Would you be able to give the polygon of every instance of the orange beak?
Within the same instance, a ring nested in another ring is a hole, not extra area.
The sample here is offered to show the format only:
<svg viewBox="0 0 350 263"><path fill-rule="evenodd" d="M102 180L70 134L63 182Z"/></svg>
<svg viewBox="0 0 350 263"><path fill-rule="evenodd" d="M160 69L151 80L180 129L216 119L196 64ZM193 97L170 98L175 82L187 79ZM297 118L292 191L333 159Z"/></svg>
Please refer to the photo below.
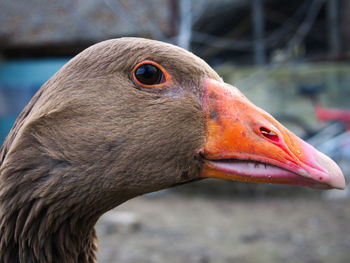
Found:
<svg viewBox="0 0 350 263"><path fill-rule="evenodd" d="M210 177L223 178L241 181L300 185L321 189L328 189L332 188L345 189L345 183L344 176L335 162L308 144L288 130L266 112L252 104L238 89L225 83L207 79L205 82L204 109L206 113L206 121L207 127L206 144L200 153L204 159L204 165L201 173L201 177Z"/></svg>

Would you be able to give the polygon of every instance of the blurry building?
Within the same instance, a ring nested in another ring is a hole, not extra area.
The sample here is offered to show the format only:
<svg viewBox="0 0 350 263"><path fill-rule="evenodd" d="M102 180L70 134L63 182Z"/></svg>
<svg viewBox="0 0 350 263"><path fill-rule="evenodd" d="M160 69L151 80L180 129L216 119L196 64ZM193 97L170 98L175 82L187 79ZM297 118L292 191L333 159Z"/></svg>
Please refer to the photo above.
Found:
<svg viewBox="0 0 350 263"><path fill-rule="evenodd" d="M283 55L287 46L294 56L305 56L314 59L345 59L349 52L350 36L350 2L343 0L301 0L289 1L267 0L191 0L147 0L143 1L133 0L72 0L52 1L34 0L30 1L18 0L1 0L0 5L0 55L5 58L34 57L72 56L93 43L112 38L124 36L141 36L176 43L184 25L191 31L190 46L195 53L208 60L224 62L229 60L239 64L254 64L256 53L260 53L259 63L266 63Z"/></svg>

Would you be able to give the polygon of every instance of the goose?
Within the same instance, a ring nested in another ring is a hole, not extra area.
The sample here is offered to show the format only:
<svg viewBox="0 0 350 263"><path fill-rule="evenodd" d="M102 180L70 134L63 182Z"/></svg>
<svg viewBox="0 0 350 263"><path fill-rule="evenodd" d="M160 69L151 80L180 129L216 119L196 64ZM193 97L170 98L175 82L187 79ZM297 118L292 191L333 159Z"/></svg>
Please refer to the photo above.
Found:
<svg viewBox="0 0 350 263"><path fill-rule="evenodd" d="M147 39L126 37L104 41L91 46L73 58L42 86L19 116L1 148L0 155L0 262L6 263L51 262L95 262L96 238L94 226L100 216L107 211L136 196L205 178L220 178L242 181L299 185L318 189L345 188L345 182L341 170L332 160L290 132L266 112L252 104L237 88L224 82L216 72L204 61L190 52L170 44Z"/></svg>

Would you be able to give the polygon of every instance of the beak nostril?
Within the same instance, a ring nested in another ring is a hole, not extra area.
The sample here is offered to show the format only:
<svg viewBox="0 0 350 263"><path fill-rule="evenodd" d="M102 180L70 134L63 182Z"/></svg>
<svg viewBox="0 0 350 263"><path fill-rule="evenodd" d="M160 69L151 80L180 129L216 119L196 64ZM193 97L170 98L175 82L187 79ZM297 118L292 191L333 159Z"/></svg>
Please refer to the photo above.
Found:
<svg viewBox="0 0 350 263"><path fill-rule="evenodd" d="M277 143L278 141L279 143L279 136L273 131L265 127L260 127L260 133L266 138L272 141Z"/></svg>

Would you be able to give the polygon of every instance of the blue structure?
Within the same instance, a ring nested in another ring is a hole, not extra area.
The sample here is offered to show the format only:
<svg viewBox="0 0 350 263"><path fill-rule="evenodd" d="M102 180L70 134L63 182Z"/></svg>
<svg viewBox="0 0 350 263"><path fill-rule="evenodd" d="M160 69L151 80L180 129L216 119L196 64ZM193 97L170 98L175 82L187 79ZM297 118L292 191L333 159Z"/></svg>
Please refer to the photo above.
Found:
<svg viewBox="0 0 350 263"><path fill-rule="evenodd" d="M16 60L0 62L0 144L1 146L18 115L24 107L30 100L35 93L41 86L44 83L70 59L66 58L64 59L51 59L29 60Z"/></svg>

